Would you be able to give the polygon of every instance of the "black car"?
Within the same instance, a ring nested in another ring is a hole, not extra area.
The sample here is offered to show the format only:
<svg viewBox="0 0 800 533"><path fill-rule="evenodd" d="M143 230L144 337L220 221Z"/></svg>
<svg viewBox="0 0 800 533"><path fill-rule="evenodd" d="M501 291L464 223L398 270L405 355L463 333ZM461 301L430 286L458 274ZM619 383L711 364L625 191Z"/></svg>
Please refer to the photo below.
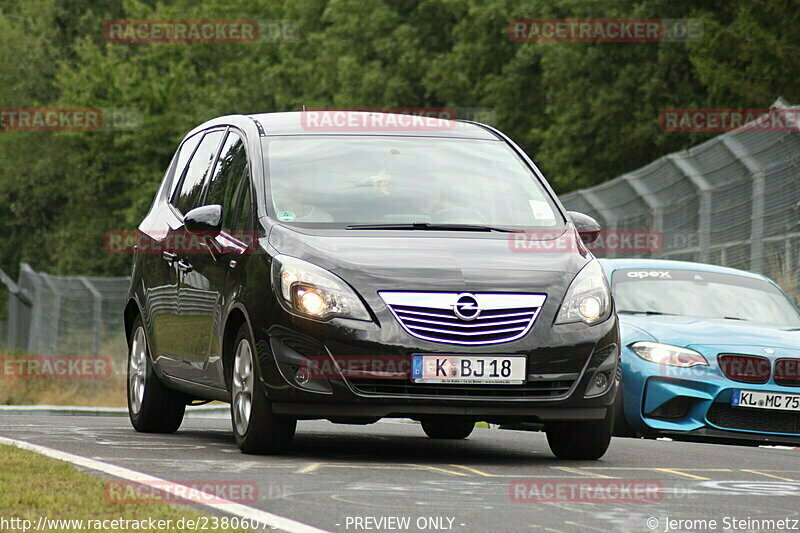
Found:
<svg viewBox="0 0 800 533"><path fill-rule="evenodd" d="M619 330L608 285L600 266L581 241L597 235L600 228L587 216L566 212L531 159L505 135L490 126L461 121L409 120L408 116L361 112L345 113L345 120L320 120L303 112L218 117L192 130L178 148L147 216L139 226L125 325L129 342L128 395L130 418L136 431L173 433L181 424L186 405L215 400L230 402L235 439L245 453L281 453L289 448L298 419L325 419L339 423L369 424L385 416L416 419L430 438L467 438L477 420L500 424L543 423L551 450L560 458L597 459L605 453L611 437L613 403L618 384Z"/></svg>

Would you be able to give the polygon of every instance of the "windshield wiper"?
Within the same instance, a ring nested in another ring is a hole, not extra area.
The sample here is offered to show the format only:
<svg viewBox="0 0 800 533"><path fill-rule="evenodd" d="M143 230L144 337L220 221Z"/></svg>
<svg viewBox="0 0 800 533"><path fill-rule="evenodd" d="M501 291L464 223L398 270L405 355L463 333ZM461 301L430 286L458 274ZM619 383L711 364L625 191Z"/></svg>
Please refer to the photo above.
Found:
<svg viewBox="0 0 800 533"><path fill-rule="evenodd" d="M436 224L419 222L413 223L398 223L376 224L358 224L345 226L347 230L418 230L441 231L474 231L497 232L523 232L520 230L484 225L460 224Z"/></svg>
<svg viewBox="0 0 800 533"><path fill-rule="evenodd" d="M675 314L656 311L650 311L628 310L618 310L617 313L630 314L635 314L654 315L675 316L679 316Z"/></svg>

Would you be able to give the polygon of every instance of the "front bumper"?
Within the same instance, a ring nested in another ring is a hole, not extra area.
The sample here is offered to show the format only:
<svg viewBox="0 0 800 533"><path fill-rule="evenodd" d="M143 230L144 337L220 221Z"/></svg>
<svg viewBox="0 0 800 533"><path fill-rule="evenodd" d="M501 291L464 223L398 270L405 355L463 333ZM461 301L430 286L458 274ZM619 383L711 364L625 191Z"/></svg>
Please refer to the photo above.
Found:
<svg viewBox="0 0 800 533"><path fill-rule="evenodd" d="M717 364L716 352L703 354L710 363L708 367L694 367L690 369L667 368L639 359L627 347L623 349L623 395L626 418L638 433L646 435L682 436L698 440L708 439L770 443L800 443L800 412L731 406L733 391L740 390L795 394L800 394L800 388L777 385L771 378L766 384L752 384L733 381L723 375ZM746 353L753 350L724 350Z"/></svg>
<svg viewBox="0 0 800 533"><path fill-rule="evenodd" d="M616 395L618 371L619 333L616 316L591 328L581 324L553 326L551 317L541 316L529 333L519 340L495 345L462 347L411 338L395 321L381 321L381 325L372 323L337 320L321 323L287 315L263 321L272 325L254 329L262 378L274 412L299 418L405 417L416 418L434 414L468 416L497 423L522 421L597 420L604 418ZM312 360L312 366L328 362L333 369L342 357L359 357L391 361L410 361L411 356L418 353L488 355L524 354L527 359L527 382L523 385L421 385L410 382L406 376L356 378L335 373L314 376L306 381L298 378L298 370ZM613 354L610 385L602 394L590 398L584 397L599 366L609 358Z"/></svg>

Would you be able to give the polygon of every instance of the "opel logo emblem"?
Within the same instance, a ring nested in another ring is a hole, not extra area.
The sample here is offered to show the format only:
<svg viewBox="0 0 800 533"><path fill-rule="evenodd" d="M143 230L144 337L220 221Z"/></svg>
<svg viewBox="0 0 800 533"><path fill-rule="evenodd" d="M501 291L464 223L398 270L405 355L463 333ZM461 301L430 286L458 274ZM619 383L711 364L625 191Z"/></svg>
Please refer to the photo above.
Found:
<svg viewBox="0 0 800 533"><path fill-rule="evenodd" d="M481 310L474 295L467 293L463 293L458 296L456 303L452 305L453 310L456 316L462 320L467 321L471 321L477 319L480 314Z"/></svg>
<svg viewBox="0 0 800 533"><path fill-rule="evenodd" d="M776 353L774 349L768 348L767 348L763 350L766 355L773 355Z"/></svg>

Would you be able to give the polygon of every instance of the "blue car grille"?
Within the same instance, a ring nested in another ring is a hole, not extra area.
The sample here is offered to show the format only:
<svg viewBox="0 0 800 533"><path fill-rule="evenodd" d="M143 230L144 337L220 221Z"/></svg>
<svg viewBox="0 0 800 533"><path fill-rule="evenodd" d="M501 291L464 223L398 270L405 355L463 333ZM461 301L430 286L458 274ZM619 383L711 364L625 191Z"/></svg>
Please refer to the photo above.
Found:
<svg viewBox="0 0 800 533"><path fill-rule="evenodd" d="M760 432L766 432L796 434L800 434L800 413L788 411L783 411L734 407L727 403L713 403L707 414L708 421L717 426L723 428Z"/></svg>
<svg viewBox="0 0 800 533"><path fill-rule="evenodd" d="M776 361L773 379L774 379L775 383L783 386L800 387L800 359L794 358L781 358Z"/></svg>

